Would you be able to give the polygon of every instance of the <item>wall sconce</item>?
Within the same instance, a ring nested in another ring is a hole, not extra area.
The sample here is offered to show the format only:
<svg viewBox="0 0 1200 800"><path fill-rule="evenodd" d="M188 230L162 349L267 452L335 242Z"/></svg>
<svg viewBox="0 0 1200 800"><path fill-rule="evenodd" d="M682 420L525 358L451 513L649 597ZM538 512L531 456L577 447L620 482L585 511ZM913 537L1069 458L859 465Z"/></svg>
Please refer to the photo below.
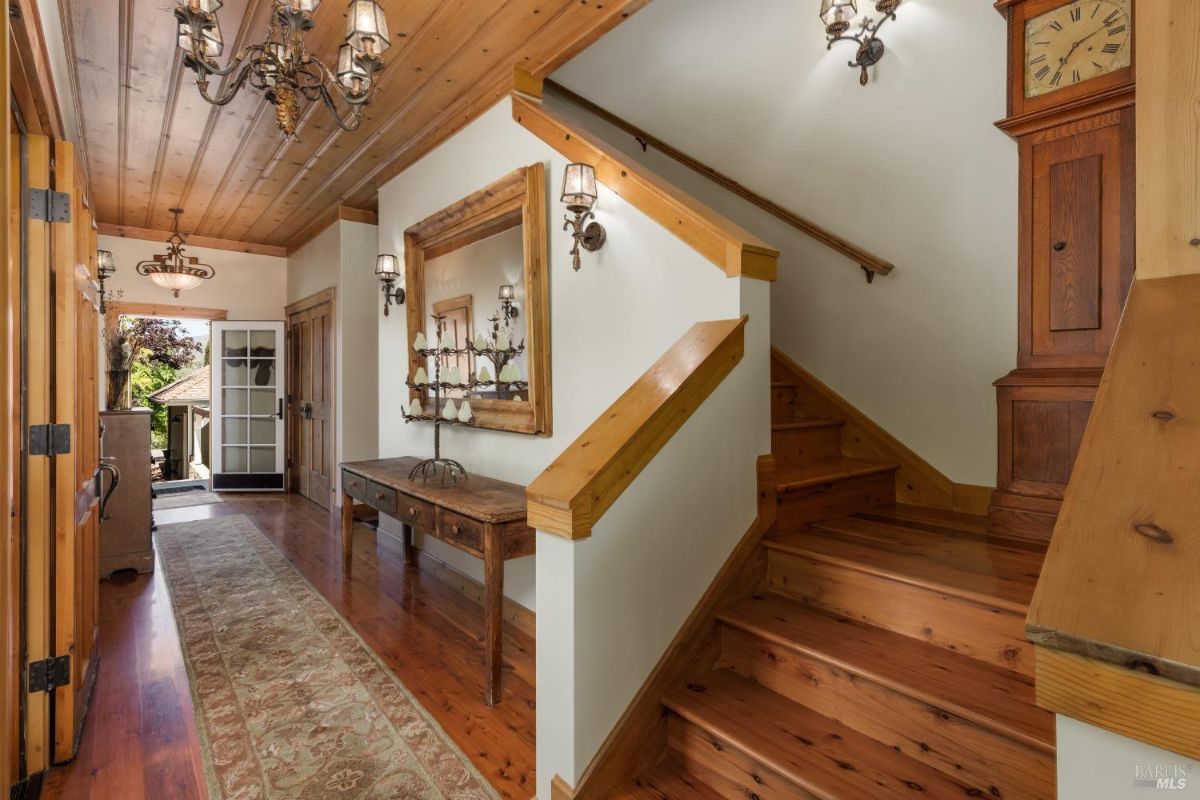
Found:
<svg viewBox="0 0 1200 800"><path fill-rule="evenodd" d="M857 0L822 0L820 16L826 27L827 49L831 49L834 43L840 41L854 42L858 49L854 60L847 63L849 67L860 69L859 85L866 86L868 82L868 67L875 65L882 57L885 51L884 43L878 37L878 31L887 20L896 18L896 10L903 0L876 0L874 9L882 15L877 21L867 15L861 19L859 33L849 33L857 14Z"/></svg>
<svg viewBox="0 0 1200 800"><path fill-rule="evenodd" d="M506 324L519 316L519 311L514 302L515 294L514 286L509 284L504 284L499 287L498 299L500 300L503 317Z"/></svg>
<svg viewBox="0 0 1200 800"><path fill-rule="evenodd" d="M98 250L96 255L97 275L99 286L99 302L98 309L100 314L105 314L107 310L106 305L106 296L105 281L114 275L116 271L115 262L111 251L105 250Z"/></svg>
<svg viewBox="0 0 1200 800"><path fill-rule="evenodd" d="M585 225L589 219L595 218L592 208L597 198L597 192L594 168L590 165L581 163L570 163L566 167L561 198L570 213L565 216L564 230L571 231L574 241L574 246L570 252L573 259L573 268L577 271L581 268L580 247L591 252L601 249L606 239L606 231L600 223L593 221Z"/></svg>
<svg viewBox="0 0 1200 800"><path fill-rule="evenodd" d="M379 254L377 258L375 273L380 278L382 291L385 299L383 311L385 316L388 316L390 307L394 301L398 306L405 303L405 289L401 286L393 286L399 277L399 266L397 257L392 254Z"/></svg>

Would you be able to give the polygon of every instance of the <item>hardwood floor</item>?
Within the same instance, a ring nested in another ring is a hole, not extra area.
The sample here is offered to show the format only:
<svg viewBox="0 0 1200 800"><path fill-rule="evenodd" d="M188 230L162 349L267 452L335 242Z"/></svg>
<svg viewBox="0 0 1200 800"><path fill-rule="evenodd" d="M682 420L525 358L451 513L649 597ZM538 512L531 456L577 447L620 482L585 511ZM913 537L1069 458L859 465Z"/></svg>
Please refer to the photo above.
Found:
<svg viewBox="0 0 1200 800"><path fill-rule="evenodd" d="M297 495L224 495L225 503L156 511L159 525L238 513L247 515L358 632L442 726L503 797L527 800L535 791L534 639L506 624L501 701L491 709L484 704L483 622L481 609L417 567L404 567L401 543L364 525L356 525L353 562L345 575L340 554L340 518ZM165 581L159 572L101 583L100 672L77 758L48 775L43 798L200 799L205 797L200 755L187 679Z"/></svg>

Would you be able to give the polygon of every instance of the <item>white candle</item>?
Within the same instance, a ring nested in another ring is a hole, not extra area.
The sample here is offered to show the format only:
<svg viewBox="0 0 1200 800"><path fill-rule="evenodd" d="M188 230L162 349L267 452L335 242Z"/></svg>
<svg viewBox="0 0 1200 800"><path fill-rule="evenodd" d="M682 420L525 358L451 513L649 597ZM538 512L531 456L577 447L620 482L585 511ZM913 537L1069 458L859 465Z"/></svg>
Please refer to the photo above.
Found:
<svg viewBox="0 0 1200 800"><path fill-rule="evenodd" d="M418 367L413 377L412 382L413 384L423 386L429 384L428 376L424 367Z"/></svg>
<svg viewBox="0 0 1200 800"><path fill-rule="evenodd" d="M496 341L496 349L501 351L508 350L510 346L509 338L506 332L502 331L497 334Z"/></svg>
<svg viewBox="0 0 1200 800"><path fill-rule="evenodd" d="M408 414L411 416L418 417L422 415L423 409L420 400L416 398L413 398L408 409Z"/></svg>
<svg viewBox="0 0 1200 800"><path fill-rule="evenodd" d="M444 420L451 421L455 420L458 412L453 400L451 399L446 402L442 414Z"/></svg>
<svg viewBox="0 0 1200 800"><path fill-rule="evenodd" d="M464 400L462 403L457 416L458 421L465 423L469 423L471 420L473 415L468 401Z"/></svg>
<svg viewBox="0 0 1200 800"><path fill-rule="evenodd" d="M491 374L487 366L483 365L480 370L478 380L484 383L490 383L492 380Z"/></svg>
<svg viewBox="0 0 1200 800"><path fill-rule="evenodd" d="M426 338L422 332L418 332L414 338L413 343L413 349L417 351L423 350L427 348Z"/></svg>

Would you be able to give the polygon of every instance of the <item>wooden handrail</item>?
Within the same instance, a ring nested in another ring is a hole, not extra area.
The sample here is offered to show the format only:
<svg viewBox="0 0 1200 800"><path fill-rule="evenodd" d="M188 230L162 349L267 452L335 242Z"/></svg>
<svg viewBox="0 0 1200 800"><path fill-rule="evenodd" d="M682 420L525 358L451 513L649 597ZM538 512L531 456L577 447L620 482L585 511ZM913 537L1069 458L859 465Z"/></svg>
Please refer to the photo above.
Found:
<svg viewBox="0 0 1200 800"><path fill-rule="evenodd" d="M631 161L609 145L588 138L559 116L523 96L513 95L513 119L572 161L592 164L599 181L678 237L730 276L775 280L778 251L735 223L714 211L644 167Z"/></svg>
<svg viewBox="0 0 1200 800"><path fill-rule="evenodd" d="M582 96L547 78L545 86L594 115L633 136L643 148L653 147L669 157L707 178L858 264L867 273L868 283L877 274L886 275L894 269L894 264L873 254L769 199L751 190L744 185Z"/></svg>
<svg viewBox="0 0 1200 800"><path fill-rule="evenodd" d="M737 319L697 323L538 476L527 488L529 525L573 540L589 537L593 526L690 416L743 358L745 317Z"/></svg>
<svg viewBox="0 0 1200 800"><path fill-rule="evenodd" d="M1060 707L1039 688L1039 701L1055 710L1111 727L1101 713L1108 708L1111 718L1129 717L1128 696L1113 698L1111 686L1137 683L1148 698L1154 687L1183 684L1200 688L1200 635L1197 578L1200 573L1200 391L1200 327L1195 314L1200 305L1200 275L1135 280L1079 452L1027 621L1027 634L1032 642L1052 651L1038 655L1038 669L1055 679L1046 686L1073 684L1060 698L1076 697L1070 709ZM1193 718L1187 740L1164 739L1178 724L1147 725L1141 737L1176 751L1200 758L1200 718ZM1174 707L1162 713L1177 716L1182 710ZM1110 676L1103 683L1095 679L1096 673ZM1148 673L1158 684L1145 684ZM1200 701L1190 707L1200 715ZM1072 659L1056 658L1065 651Z"/></svg>

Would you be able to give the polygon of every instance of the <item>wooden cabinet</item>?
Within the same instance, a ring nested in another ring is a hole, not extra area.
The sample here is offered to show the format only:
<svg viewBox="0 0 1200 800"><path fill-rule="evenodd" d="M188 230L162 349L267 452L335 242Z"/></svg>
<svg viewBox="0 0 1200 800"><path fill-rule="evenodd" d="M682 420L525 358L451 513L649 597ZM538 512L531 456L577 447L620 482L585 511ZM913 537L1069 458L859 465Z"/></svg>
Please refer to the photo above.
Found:
<svg viewBox="0 0 1200 800"><path fill-rule="evenodd" d="M1134 171L1134 109L1126 108L1027 135L1020 140L1021 182L1019 367L1103 367L1132 278L1134 263L1133 175Z"/></svg>
<svg viewBox="0 0 1200 800"><path fill-rule="evenodd" d="M997 5L1010 23L1009 116L997 124L1017 141L1019 157L1018 342L1017 369L997 381L998 427L997 487L989 514L989 528L997 533L1043 540L1050 538L1134 273L1135 115L1132 51L1130 1L1119 0L1098 19L1083 19L1070 12L1071 0L1007 0ZM1074 57L1078 47L1072 23L1091 36L1100 35L1119 58L1094 63L1101 75L1088 79L1072 72L1070 85L1037 91L1036 53L1026 54L1026 47L1053 49L1056 37L1067 45L1066 59Z"/></svg>
<svg viewBox="0 0 1200 800"><path fill-rule="evenodd" d="M149 408L125 411L101 411L103 431L101 446L103 459L116 466L120 474L120 481L105 505L105 515L100 524L100 576L107 579L116 571L126 569L148 572L154 569L154 554L152 542L152 490L150 476L151 421Z"/></svg>

